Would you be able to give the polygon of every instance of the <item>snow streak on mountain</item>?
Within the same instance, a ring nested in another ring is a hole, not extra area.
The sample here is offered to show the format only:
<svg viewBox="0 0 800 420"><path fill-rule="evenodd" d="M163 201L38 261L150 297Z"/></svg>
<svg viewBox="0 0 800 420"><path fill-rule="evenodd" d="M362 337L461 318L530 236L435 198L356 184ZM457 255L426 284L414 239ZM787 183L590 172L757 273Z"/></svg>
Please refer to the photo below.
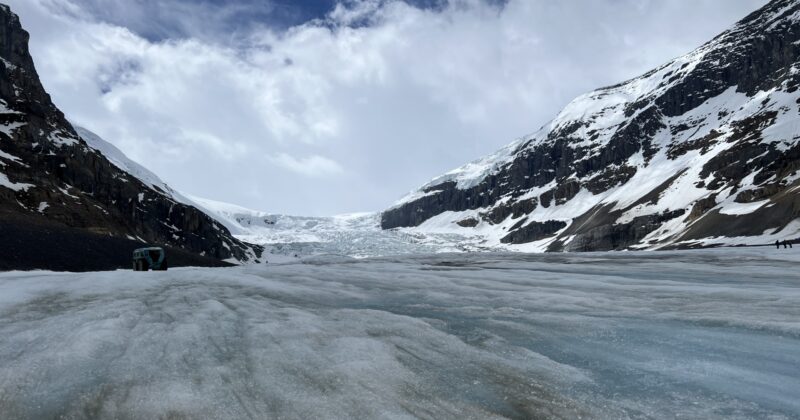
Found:
<svg viewBox="0 0 800 420"><path fill-rule="evenodd" d="M511 249L538 251L579 251L701 246L717 244L761 243L800 236L800 173L800 91L800 0L776 0L750 15L707 44L640 77L577 97L556 118L535 133L516 141L495 154L463 166L431 181L381 214L383 229L408 227L417 232L471 232L481 235L485 246L507 245Z"/></svg>

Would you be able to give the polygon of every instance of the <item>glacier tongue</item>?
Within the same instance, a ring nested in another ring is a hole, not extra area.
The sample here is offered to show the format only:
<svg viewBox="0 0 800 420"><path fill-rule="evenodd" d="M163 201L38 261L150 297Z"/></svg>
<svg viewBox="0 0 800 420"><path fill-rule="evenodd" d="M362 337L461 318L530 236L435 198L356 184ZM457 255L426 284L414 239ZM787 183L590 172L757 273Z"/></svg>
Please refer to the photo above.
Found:
<svg viewBox="0 0 800 420"><path fill-rule="evenodd" d="M184 194L199 208L222 223L239 239L245 242L265 246L264 260L268 262L287 262L310 256L329 254L360 258L380 256L438 252L472 251L481 249L481 239L476 244L474 235L465 235L448 232L407 232L403 230L384 231L380 227L380 213L358 213L324 217L315 217L283 215L248 209L240 206Z"/></svg>

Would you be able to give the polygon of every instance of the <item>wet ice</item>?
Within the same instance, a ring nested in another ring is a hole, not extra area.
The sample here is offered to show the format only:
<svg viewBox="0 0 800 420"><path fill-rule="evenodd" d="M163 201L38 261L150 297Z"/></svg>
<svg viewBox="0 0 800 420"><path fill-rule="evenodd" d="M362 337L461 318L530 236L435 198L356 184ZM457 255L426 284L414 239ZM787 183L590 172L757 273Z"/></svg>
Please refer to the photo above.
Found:
<svg viewBox="0 0 800 420"><path fill-rule="evenodd" d="M0 273L0 410L6 417L145 418L164 416L199 418L387 418L590 417L797 418L800 414L800 281L795 254L764 249L639 253L559 254L544 255L500 254L424 255L357 260L316 257L297 264L210 269L179 269L158 273L111 272L78 274L39 272Z"/></svg>

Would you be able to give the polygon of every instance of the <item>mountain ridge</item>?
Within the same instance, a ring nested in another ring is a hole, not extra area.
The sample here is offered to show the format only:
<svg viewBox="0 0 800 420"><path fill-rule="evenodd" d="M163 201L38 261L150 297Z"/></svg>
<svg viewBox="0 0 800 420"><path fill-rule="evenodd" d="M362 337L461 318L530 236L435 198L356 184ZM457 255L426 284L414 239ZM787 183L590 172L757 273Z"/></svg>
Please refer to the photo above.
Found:
<svg viewBox="0 0 800 420"><path fill-rule="evenodd" d="M179 200L168 186L145 182L87 144L52 101L40 81L28 48L29 35L23 28L17 15L6 5L0 5L0 216L0 236L6 242L14 242L14 252L0 255L5 268L30 268L33 261L40 265L32 268L102 269L127 267L131 249L147 242L172 247L187 264L219 265L221 260L236 262L256 261L262 248L244 243L233 237L224 226L198 209ZM124 251L126 255L110 265L95 261L86 251L101 252L105 247ZM53 263L34 257L42 251L41 235L51 238ZM78 235L85 246L58 247L58 242L72 243ZM14 234L20 229L32 233L28 235Z"/></svg>
<svg viewBox="0 0 800 420"><path fill-rule="evenodd" d="M496 153L439 176L382 213L381 227L385 229L404 228L414 231L471 231L484 234L488 246L504 244L514 249L537 251L583 251L625 249L652 249L760 242L798 236L797 170L800 166L800 148L797 143L800 36L800 2L793 0L775 0L762 7L704 45L638 77L579 96L537 132L517 140Z"/></svg>

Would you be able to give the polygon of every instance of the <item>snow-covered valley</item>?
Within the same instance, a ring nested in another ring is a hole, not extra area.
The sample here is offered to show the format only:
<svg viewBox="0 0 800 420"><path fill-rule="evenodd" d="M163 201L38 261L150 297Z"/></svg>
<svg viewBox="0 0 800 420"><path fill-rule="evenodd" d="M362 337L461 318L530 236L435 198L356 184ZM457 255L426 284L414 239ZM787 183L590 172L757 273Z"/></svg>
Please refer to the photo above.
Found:
<svg viewBox="0 0 800 420"><path fill-rule="evenodd" d="M219 269L182 268L163 272L136 273L127 271L84 273L0 272L0 410L6 418L227 418L535 418L797 418L800 414L800 276L796 269L800 257L789 249L753 248L670 252L554 254L439 254L361 259L314 257L289 264L252 265Z"/></svg>

